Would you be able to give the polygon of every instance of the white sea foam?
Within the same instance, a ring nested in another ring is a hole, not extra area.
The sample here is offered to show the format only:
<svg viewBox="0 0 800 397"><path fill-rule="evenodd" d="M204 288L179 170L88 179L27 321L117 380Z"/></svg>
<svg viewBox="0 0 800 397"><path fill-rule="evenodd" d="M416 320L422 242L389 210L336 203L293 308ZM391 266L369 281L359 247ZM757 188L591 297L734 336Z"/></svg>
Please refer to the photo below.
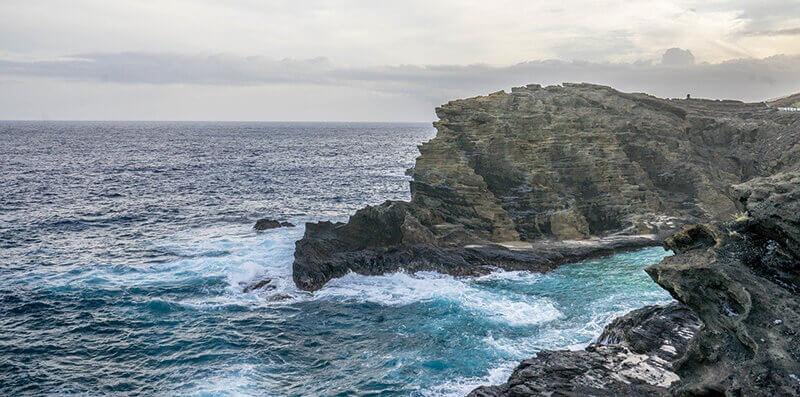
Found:
<svg viewBox="0 0 800 397"><path fill-rule="evenodd" d="M515 326L532 325L553 321L562 315L550 299L516 294L509 291L495 291L479 288L470 280L432 272L421 272L414 274L399 272L380 276L363 276L351 273L341 278L330 281L325 287L314 294L314 299L345 300L367 302L390 306L401 306L419 302L442 301L457 304L485 318Z"/></svg>
<svg viewBox="0 0 800 397"><path fill-rule="evenodd" d="M422 396L464 396L476 388L482 385L497 385L505 382L511 374L518 363L513 361L508 361L489 369L488 373L484 376L470 377L459 377L428 389L420 391Z"/></svg>

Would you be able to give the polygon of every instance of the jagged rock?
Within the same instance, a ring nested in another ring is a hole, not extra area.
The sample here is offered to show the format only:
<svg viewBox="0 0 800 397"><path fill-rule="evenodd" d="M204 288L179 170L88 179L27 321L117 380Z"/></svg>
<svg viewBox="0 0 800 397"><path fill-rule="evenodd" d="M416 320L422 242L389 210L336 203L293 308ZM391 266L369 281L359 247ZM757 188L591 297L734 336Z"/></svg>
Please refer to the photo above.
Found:
<svg viewBox="0 0 800 397"><path fill-rule="evenodd" d="M289 222L272 220L272 219L263 218L258 220L255 224L254 227L255 230L260 231L282 227L294 227L295 225Z"/></svg>
<svg viewBox="0 0 800 397"><path fill-rule="evenodd" d="M617 319L606 327L597 342L580 351L541 351L533 358L523 361L514 371L506 383L496 386L482 386L470 393L471 397L566 395L617 396L622 395L668 395L668 387L679 378L671 369L671 363L684 352L689 342L700 326L700 322L692 312L681 304L675 303L663 306L650 306L633 311Z"/></svg>
<svg viewBox="0 0 800 397"><path fill-rule="evenodd" d="M487 261L485 256L464 248L471 245L493 246L492 255L500 253L499 243L553 239L580 239L618 235L667 234L684 224L732 219L740 208L729 187L757 176L770 175L800 162L800 116L777 111L768 104L702 100L665 100L643 94L629 94L589 83L547 87L531 85L480 97L453 101L437 109L436 137L422 145L412 174L410 202L390 202L358 211L347 224L309 224L295 251L294 280L300 288L313 290L351 270L368 275L401 269L445 271L454 274L484 273L486 264L508 268L524 268L519 261L520 250L508 250L501 254L514 260ZM545 270L540 261L530 264L528 270ZM524 257L537 257L536 251L526 250ZM641 246L641 241L633 240L629 247Z"/></svg>
<svg viewBox="0 0 800 397"><path fill-rule="evenodd" d="M647 269L652 278L695 312L705 325L688 347L686 354L676 362L676 371L682 380L673 390L679 395L800 395L800 254L800 172L787 172L767 178L760 178L734 187L747 211L747 219L727 224L699 225L685 229L664 244L677 254Z"/></svg>

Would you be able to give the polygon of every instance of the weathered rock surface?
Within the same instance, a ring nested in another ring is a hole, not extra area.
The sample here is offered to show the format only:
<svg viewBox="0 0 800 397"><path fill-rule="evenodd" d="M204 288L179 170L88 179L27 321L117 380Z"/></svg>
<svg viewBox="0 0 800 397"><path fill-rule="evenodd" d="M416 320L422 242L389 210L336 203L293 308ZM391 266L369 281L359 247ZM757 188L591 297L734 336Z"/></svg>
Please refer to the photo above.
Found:
<svg viewBox="0 0 800 397"><path fill-rule="evenodd" d="M668 387L678 379L670 364L681 355L701 324L692 311L677 302L664 306L650 306L633 311L609 324L595 343L581 351L540 351L536 357L523 361L515 370L507 382L497 386L482 386L469 394L473 397L528 396L551 395L601 395L608 396L631 395L668 395Z"/></svg>
<svg viewBox="0 0 800 397"><path fill-rule="evenodd" d="M254 226L254 230L260 231L282 227L294 227L295 225L289 222L283 221L279 221L266 218L257 220Z"/></svg>
<svg viewBox="0 0 800 397"><path fill-rule="evenodd" d="M705 326L690 344L686 354L676 362L676 371L682 380L675 388L676 394L775 395L800 395L800 172L786 172L767 178L760 178L735 187L749 218L729 224L709 224L687 227L666 241L666 246L677 254L646 270L654 280L698 314Z"/></svg>
<svg viewBox="0 0 800 397"><path fill-rule="evenodd" d="M484 273L486 266L525 269L524 261L549 255L538 251L535 243L527 249L512 250L499 243L546 239L571 240L618 235L666 235L684 224L732 219L739 209L729 187L759 176L768 176L800 162L800 115L779 112L765 103L699 100L665 100L643 94L624 94L608 87L586 84L568 84L543 88L535 85L449 103L437 109L437 136L421 146L410 185L412 197L411 202L390 202L360 210L345 224L309 224L295 252L294 280L301 289L316 290L331 278L353 271L367 275L399 270L436 270L456 274ZM529 261L528 270L552 268L552 260ZM628 248L642 246L639 240L631 239ZM488 251L465 248L470 246L492 247ZM605 246L592 254L614 252ZM613 249L627 248L618 244Z"/></svg>

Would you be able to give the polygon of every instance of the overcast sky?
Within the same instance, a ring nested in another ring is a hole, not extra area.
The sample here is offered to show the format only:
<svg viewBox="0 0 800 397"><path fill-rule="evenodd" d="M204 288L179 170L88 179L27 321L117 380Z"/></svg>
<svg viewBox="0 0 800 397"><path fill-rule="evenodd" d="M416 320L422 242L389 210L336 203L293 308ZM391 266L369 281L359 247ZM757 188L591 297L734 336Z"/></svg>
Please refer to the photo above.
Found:
<svg viewBox="0 0 800 397"><path fill-rule="evenodd" d="M0 5L0 119L232 120L433 121L433 108L450 99L484 94L530 83L591 82L610 85L625 91L642 91L661 96L680 97L687 95L757 101L800 91L800 0L633 1L629 0L561 1L506 0L412 0L400 1L350 0L326 1L193 0L152 1L138 0L1 0Z"/></svg>

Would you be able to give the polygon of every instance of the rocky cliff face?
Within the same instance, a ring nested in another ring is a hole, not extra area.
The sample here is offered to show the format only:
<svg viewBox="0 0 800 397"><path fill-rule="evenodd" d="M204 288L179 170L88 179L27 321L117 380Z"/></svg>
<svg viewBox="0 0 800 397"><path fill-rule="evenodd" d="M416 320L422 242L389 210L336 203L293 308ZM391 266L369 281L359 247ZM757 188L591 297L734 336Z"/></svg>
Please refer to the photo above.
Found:
<svg viewBox="0 0 800 397"><path fill-rule="evenodd" d="M652 232L665 226L663 221L670 218L691 221L729 218L736 210L735 199L728 194L729 186L758 176L771 175L786 165L798 163L797 143L800 136L796 118L785 117L763 104L747 104L733 101L665 100L641 94L624 94L607 87L581 84L542 88L530 86L487 96L450 102L438 109L437 136L421 146L411 186L412 204L421 209L420 220L425 225L456 224L492 241L548 237L581 238L625 231L632 234Z"/></svg>
<svg viewBox="0 0 800 397"><path fill-rule="evenodd" d="M593 346L579 352L543 352L521 364L504 385L479 387L471 395L478 396L597 395L708 395L747 396L800 395L800 171L788 171L735 186L732 190L746 212L738 221L687 226L665 240L665 247L674 251L674 255L647 269L650 276L686 306L672 306L672 313L666 308L641 309L614 321ZM691 309L692 316L676 316L678 308ZM694 334L691 339L677 336ZM668 348L658 345L670 341ZM664 352L675 353L664 357Z"/></svg>
<svg viewBox="0 0 800 397"><path fill-rule="evenodd" d="M656 242L642 238L594 240L594 247L574 256L572 248L543 255L540 239L567 240L666 233L683 224L733 218L738 206L728 187L758 176L771 175L800 161L800 119L794 114L782 113L764 103L748 104L734 101L666 100L642 94L623 94L608 87L585 84L568 84L543 88L535 85L449 103L437 109L437 136L422 146L413 173L411 203L390 202L358 211L347 224L309 224L295 252L294 279L299 288L314 290L351 270L368 275L401 269L436 270L456 274L481 273L489 266L543 270L567 261Z"/></svg>

